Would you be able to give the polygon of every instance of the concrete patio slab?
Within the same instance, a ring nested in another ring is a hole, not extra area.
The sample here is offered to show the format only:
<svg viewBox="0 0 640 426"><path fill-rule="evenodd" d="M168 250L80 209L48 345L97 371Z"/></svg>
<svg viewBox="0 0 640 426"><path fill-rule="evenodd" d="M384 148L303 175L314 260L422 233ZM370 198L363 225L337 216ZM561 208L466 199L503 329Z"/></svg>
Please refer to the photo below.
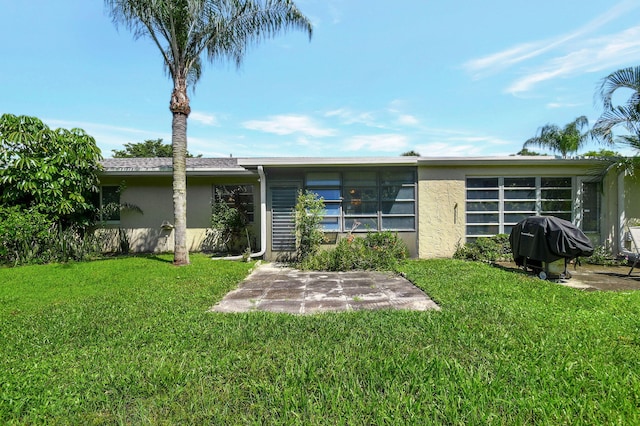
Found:
<svg viewBox="0 0 640 426"><path fill-rule="evenodd" d="M266 263L260 265L240 284L238 289L232 291L225 296L222 301L210 309L214 312L239 312L262 311L296 314L312 314L316 313L361 310L375 310L386 309L423 311L441 309L427 295L406 279L388 273L359 271L347 272L307 272L285 267L275 264Z"/></svg>

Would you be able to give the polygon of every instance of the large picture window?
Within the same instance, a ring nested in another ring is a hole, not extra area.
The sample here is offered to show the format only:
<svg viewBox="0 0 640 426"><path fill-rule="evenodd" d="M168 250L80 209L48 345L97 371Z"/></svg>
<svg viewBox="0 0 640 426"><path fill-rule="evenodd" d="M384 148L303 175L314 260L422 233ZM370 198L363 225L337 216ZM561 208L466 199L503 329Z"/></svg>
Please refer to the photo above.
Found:
<svg viewBox="0 0 640 426"><path fill-rule="evenodd" d="M570 221L572 220L573 193L573 179L569 177L475 177L466 179L466 235L468 240L483 236L490 236L502 233L509 234L514 225L526 217L537 215L555 216Z"/></svg>
<svg viewBox="0 0 640 426"><path fill-rule="evenodd" d="M339 172L312 172L306 174L306 189L323 198L326 210L323 225L324 231L355 232L378 231L382 230L411 231L416 229L416 179L414 170L397 170L383 171L364 170Z"/></svg>

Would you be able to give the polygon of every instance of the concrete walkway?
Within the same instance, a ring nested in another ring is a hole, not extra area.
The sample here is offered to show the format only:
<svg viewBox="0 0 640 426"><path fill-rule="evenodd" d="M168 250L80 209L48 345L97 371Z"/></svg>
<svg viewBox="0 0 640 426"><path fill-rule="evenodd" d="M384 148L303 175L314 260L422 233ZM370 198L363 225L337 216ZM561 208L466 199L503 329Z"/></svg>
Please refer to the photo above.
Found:
<svg viewBox="0 0 640 426"><path fill-rule="evenodd" d="M301 271L268 263L259 265L236 289L227 294L222 301L213 307L210 311L227 313L234 312L265 311L295 314L308 314L333 311L345 311L369 309L395 309L423 311L433 309L441 309L426 294L404 278L390 274L377 272L317 272Z"/></svg>

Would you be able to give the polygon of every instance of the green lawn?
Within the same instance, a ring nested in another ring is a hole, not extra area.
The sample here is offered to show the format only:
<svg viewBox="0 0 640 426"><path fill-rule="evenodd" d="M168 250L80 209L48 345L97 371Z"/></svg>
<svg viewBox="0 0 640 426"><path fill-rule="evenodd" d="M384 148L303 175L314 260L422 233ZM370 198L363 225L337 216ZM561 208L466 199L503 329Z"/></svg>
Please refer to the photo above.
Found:
<svg viewBox="0 0 640 426"><path fill-rule="evenodd" d="M640 293L582 292L475 263L448 260L410 261L403 267L409 277L443 307L441 312L372 311L302 316L263 313L235 314L208 313L208 309L243 278L252 264L215 261L194 254L191 267L175 268L166 256L116 259L86 263L0 269L0 424L486 424L640 424Z"/></svg>

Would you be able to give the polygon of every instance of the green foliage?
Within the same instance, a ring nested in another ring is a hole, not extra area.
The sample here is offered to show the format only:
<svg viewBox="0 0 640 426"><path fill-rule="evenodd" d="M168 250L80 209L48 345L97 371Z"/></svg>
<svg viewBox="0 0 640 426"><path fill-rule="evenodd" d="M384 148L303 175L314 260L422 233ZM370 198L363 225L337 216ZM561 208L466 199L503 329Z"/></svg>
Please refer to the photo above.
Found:
<svg viewBox="0 0 640 426"><path fill-rule="evenodd" d="M589 151L581 155L585 156L583 157L604 158L616 158L621 157L621 154L615 151L610 150L606 149L601 149L597 151L593 150Z"/></svg>
<svg viewBox="0 0 640 426"><path fill-rule="evenodd" d="M591 264L598 265L611 266L615 266L623 264L624 262L615 258L612 253L610 249L605 246L601 245L595 245L593 254L589 257L581 258L584 262Z"/></svg>
<svg viewBox="0 0 640 426"><path fill-rule="evenodd" d="M141 158L162 157L169 158L173 156L173 149L171 144L164 144L162 138L152 140L145 140L144 142L136 143L128 143L124 144L125 150L112 150L114 158ZM187 158L191 158L194 156L187 151L186 156ZM196 157L202 157L201 154Z"/></svg>
<svg viewBox="0 0 640 426"><path fill-rule="evenodd" d="M419 157L420 156L419 152L418 152L414 150L410 150L402 153L401 156L415 156Z"/></svg>
<svg viewBox="0 0 640 426"><path fill-rule="evenodd" d="M65 262L71 260L82 260L97 257L99 252L98 242L93 236L75 227L61 227L53 221L48 214L42 212L35 208L24 210L17 206L7 207L0 206L0 264L15 266L34 263Z"/></svg>
<svg viewBox="0 0 640 426"><path fill-rule="evenodd" d="M541 154L537 152L532 151L526 148L524 148L514 155L521 156L540 156Z"/></svg>
<svg viewBox="0 0 640 426"><path fill-rule="evenodd" d="M218 232L222 243L225 247L227 252L232 251L232 241L241 237L242 232L246 230L247 222L246 216L241 213L239 209L230 206L224 202L220 201L214 203L211 219L211 227Z"/></svg>
<svg viewBox="0 0 640 426"><path fill-rule="evenodd" d="M509 239L509 235L505 234L500 234L490 237L481 237L474 240L463 245L458 244L453 257L455 259L489 262L508 260L512 260L512 254Z"/></svg>
<svg viewBox="0 0 640 426"><path fill-rule="evenodd" d="M382 232L368 232L364 238L357 238L351 234L346 238L341 239L334 248L322 251L305 259L300 265L301 269L313 270L336 271L369 270L395 271L400 263L408 257L407 247L397 234L387 231Z"/></svg>
<svg viewBox="0 0 640 426"><path fill-rule="evenodd" d="M98 189L97 185L101 154L93 138L80 129L51 129L40 120L34 117L3 114L0 118L0 204L19 206L26 209L37 206L41 210L51 216L54 221L67 225L80 223L87 224L93 215L93 207L91 200Z"/></svg>
<svg viewBox="0 0 640 426"><path fill-rule="evenodd" d="M448 260L406 261L401 270L443 308L441 312L365 311L304 316L258 312L243 314L220 314L206 311L244 278L254 263L213 262L206 256L194 255L191 268L173 268L170 256L130 257L93 262L0 269L0 424L307 424L561 425L640 424L637 396L640 385L639 334L640 292L583 292L477 263Z"/></svg>
<svg viewBox="0 0 640 426"><path fill-rule="evenodd" d="M570 123L561 128L558 125L548 124L538 129L538 135L527 140L523 146L523 150L532 146L536 146L547 149L553 152L557 152L566 158L568 154L576 153L587 141L592 134L588 131L582 132L583 129L588 127L588 120L586 116L580 116Z"/></svg>
<svg viewBox="0 0 640 426"><path fill-rule="evenodd" d="M310 191L303 192L301 190L298 194L297 201L294 211L297 260L301 262L308 257L317 253L324 239L324 235L321 226L325 210L324 204L323 200L314 193Z"/></svg>

